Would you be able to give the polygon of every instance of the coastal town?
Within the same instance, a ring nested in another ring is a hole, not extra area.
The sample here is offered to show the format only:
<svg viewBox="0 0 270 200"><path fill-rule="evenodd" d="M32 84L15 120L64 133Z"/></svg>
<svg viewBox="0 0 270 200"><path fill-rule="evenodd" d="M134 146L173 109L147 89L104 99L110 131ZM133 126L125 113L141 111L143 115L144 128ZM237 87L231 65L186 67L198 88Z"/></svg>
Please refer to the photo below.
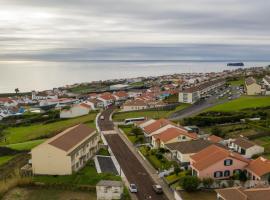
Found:
<svg viewBox="0 0 270 200"><path fill-rule="evenodd" d="M62 194L69 192L70 197L74 199L96 199L101 200L124 199L140 200L153 199L185 200L196 199L208 200L265 199L270 193L270 71L269 65L264 67L242 68L209 73L188 73L167 75L155 77L141 77L74 84L43 91L20 92L20 88L15 88L13 93L0 95L0 192L4 200L18 195L18 199L23 199L24 194L38 195L39 191L44 193L55 192Z"/></svg>

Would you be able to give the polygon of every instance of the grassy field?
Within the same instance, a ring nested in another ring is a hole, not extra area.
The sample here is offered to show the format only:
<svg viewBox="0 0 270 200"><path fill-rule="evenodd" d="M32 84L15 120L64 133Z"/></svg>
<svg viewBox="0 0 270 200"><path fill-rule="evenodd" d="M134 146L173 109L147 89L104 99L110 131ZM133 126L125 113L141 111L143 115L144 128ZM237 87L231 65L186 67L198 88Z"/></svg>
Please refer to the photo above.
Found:
<svg viewBox="0 0 270 200"><path fill-rule="evenodd" d="M233 86L237 86L244 85L244 80L242 77L241 79L233 81L230 81L227 83Z"/></svg>
<svg viewBox="0 0 270 200"><path fill-rule="evenodd" d="M34 140L25 142L12 144L8 145L5 146L8 147L12 149L22 151L22 150L29 151L36 146L40 144L46 140L47 139L37 139L39 140Z"/></svg>
<svg viewBox="0 0 270 200"><path fill-rule="evenodd" d="M76 200L86 200L84 199L91 200L96 200L96 195L94 192L78 191L61 190L57 189L49 188L50 189L40 188L21 188L17 187L9 191L2 199L5 200Z"/></svg>
<svg viewBox="0 0 270 200"><path fill-rule="evenodd" d="M0 165L2 165L6 163L10 160L16 156L14 155L9 155L7 156L1 156L0 159Z"/></svg>
<svg viewBox="0 0 270 200"><path fill-rule="evenodd" d="M223 112L238 111L243 109L252 108L265 107L270 106L270 96L243 96L239 98L228 102L223 104L217 105L213 107L206 110L207 111L225 111Z"/></svg>
<svg viewBox="0 0 270 200"><path fill-rule="evenodd" d="M172 114L173 113L177 111L182 110L190 106L190 104L182 104L178 106L173 110L169 111L147 111L142 110L140 111L122 112L115 113L113 116L113 120L116 121L122 121L128 118L144 117L157 119L160 118L166 118Z"/></svg>
<svg viewBox="0 0 270 200"><path fill-rule="evenodd" d="M116 180L121 181L121 177L120 176L116 176L112 174L107 173L103 173L99 174L97 173L93 162L89 162L83 169L76 173L71 175L59 176L34 176L34 181L39 182L41 182L49 184L57 184L76 185L89 185L94 186L101 180Z"/></svg>
<svg viewBox="0 0 270 200"><path fill-rule="evenodd" d="M62 131L69 127L73 126L80 123L85 123L92 127L94 126L94 123L95 117L97 113L90 113L89 115L71 119L59 121L47 124L36 124L28 126L14 127L8 128L3 131L4 135L5 135L6 141L2 141L0 144L3 145L18 143L25 142L31 140L33 140L48 137L52 135Z"/></svg>

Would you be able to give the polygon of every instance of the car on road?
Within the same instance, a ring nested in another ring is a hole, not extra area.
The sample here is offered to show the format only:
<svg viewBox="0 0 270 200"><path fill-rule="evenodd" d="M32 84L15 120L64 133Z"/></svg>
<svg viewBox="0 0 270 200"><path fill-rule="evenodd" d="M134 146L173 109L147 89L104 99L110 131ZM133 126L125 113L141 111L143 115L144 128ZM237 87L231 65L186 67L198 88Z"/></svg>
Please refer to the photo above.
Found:
<svg viewBox="0 0 270 200"><path fill-rule="evenodd" d="M129 187L130 192L133 193L137 193L138 191L137 186L133 183L131 183Z"/></svg>
<svg viewBox="0 0 270 200"><path fill-rule="evenodd" d="M104 120L104 116L101 116L100 119L103 120Z"/></svg>
<svg viewBox="0 0 270 200"><path fill-rule="evenodd" d="M163 192L163 190L161 186L159 185L153 185L153 190L154 188L155 193L160 194L164 193Z"/></svg>

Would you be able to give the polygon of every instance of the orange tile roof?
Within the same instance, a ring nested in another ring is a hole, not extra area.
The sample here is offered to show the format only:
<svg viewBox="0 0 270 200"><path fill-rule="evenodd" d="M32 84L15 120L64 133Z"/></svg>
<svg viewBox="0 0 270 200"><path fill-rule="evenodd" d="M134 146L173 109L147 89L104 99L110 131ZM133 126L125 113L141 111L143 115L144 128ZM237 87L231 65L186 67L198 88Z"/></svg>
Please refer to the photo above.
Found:
<svg viewBox="0 0 270 200"><path fill-rule="evenodd" d="M117 91L119 92L115 92L114 95L118 97L128 97L128 93L127 93L124 91Z"/></svg>
<svg viewBox="0 0 270 200"><path fill-rule="evenodd" d="M194 133L189 133L183 129L178 128L174 127L172 128L170 128L160 133L161 134L154 135L154 138L164 142L167 142L179 136L183 135L189 137L193 139L197 139L197 135Z"/></svg>
<svg viewBox="0 0 270 200"><path fill-rule="evenodd" d="M220 147L216 145L212 145L195 154L189 157L195 162L191 165L198 170L202 170L205 169L219 161L229 157L239 160L243 162L249 163L249 160L241 156L240 154L231 152L228 150L224 148Z"/></svg>
<svg viewBox="0 0 270 200"><path fill-rule="evenodd" d="M99 97L105 100L115 100L115 98L112 94L108 93L105 93L103 94Z"/></svg>
<svg viewBox="0 0 270 200"><path fill-rule="evenodd" d="M215 135L212 135L207 138L207 139L212 142L217 143L218 143L224 139Z"/></svg>
<svg viewBox="0 0 270 200"><path fill-rule="evenodd" d="M91 109L91 106L85 103L83 103L79 104L79 105L86 108Z"/></svg>
<svg viewBox="0 0 270 200"><path fill-rule="evenodd" d="M166 119L161 119L157 120L153 123L145 127L144 126L144 131L146 134L150 134L155 131L169 124L175 125L174 124L174 123Z"/></svg>
<svg viewBox="0 0 270 200"><path fill-rule="evenodd" d="M255 173L256 175L261 176L262 176L267 173L270 173L270 160L267 159L262 157L258 157L257 159L251 161L247 168L249 170Z"/></svg>

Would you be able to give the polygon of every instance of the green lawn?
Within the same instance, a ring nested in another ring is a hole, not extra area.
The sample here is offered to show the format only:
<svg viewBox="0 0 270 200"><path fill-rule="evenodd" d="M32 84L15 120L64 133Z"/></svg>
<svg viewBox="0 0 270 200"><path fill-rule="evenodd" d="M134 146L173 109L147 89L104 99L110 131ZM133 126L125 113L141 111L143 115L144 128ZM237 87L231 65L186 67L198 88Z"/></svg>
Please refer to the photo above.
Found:
<svg viewBox="0 0 270 200"><path fill-rule="evenodd" d="M207 111L225 111L223 112L238 111L243 109L252 108L265 107L270 106L270 96L243 96L239 98L225 103L223 104L217 105L213 107L206 110Z"/></svg>
<svg viewBox="0 0 270 200"><path fill-rule="evenodd" d="M15 157L15 155L7 155L9 156L4 156L0 157L0 165L2 165L6 163L11 160L11 159Z"/></svg>
<svg viewBox="0 0 270 200"><path fill-rule="evenodd" d="M144 155L154 168L158 170L161 169L168 169L175 163L169 161L165 158L162 159L164 160L159 160L154 153L154 155L153 155L149 152L151 152L150 150L147 154L147 150L145 146L141 146L143 147L140 147L140 152Z"/></svg>
<svg viewBox="0 0 270 200"><path fill-rule="evenodd" d="M28 151L31 150L31 149L45 141L47 139L37 139L39 140L34 140L25 142L12 144L8 145L5 146L8 147L12 149L21 151L22 150Z"/></svg>
<svg viewBox="0 0 270 200"><path fill-rule="evenodd" d="M173 113L177 111L182 110L190 106L190 104L182 104L178 106L173 110L169 111L161 110L163 111L151 111L143 110L139 111L121 112L115 113L113 116L113 120L116 121L122 121L128 118L144 117L156 119L162 118L166 118L170 116Z"/></svg>
<svg viewBox="0 0 270 200"><path fill-rule="evenodd" d="M49 137L62 131L70 127L80 123L85 123L92 127L94 126L93 124L97 113L90 113L89 115L71 119L59 121L47 124L36 124L28 126L15 127L11 127L4 130L3 132L6 138L6 141L0 143L1 145L19 143L42 138Z"/></svg>
<svg viewBox="0 0 270 200"><path fill-rule="evenodd" d="M98 174L96 171L95 166L93 161L92 161L88 163L87 164L83 169L76 173L71 175L59 176L45 176L47 175L41 176L34 176L34 181L39 182L41 182L49 184L57 184L76 185L89 185L94 186L101 180L114 180L121 181L121 177L120 176L116 176L112 174L108 173L104 173Z"/></svg>
<svg viewBox="0 0 270 200"><path fill-rule="evenodd" d="M133 126L129 125L125 126L119 126L119 127L125 134L131 142L131 143L135 144L137 141L141 139L142 141L144 138L144 136L142 135L138 135L137 137L134 135L130 134L132 130Z"/></svg>
<svg viewBox="0 0 270 200"><path fill-rule="evenodd" d="M242 77L241 79L233 81L229 81L228 83L233 86L237 86L244 85L244 80Z"/></svg>
<svg viewBox="0 0 270 200"><path fill-rule="evenodd" d="M58 189L50 188L27 187L21 188L18 187L8 191L8 193L4 195L3 200L76 200L74 199L80 200L84 199L91 200L96 200L96 196L95 192L79 191L74 191Z"/></svg>

